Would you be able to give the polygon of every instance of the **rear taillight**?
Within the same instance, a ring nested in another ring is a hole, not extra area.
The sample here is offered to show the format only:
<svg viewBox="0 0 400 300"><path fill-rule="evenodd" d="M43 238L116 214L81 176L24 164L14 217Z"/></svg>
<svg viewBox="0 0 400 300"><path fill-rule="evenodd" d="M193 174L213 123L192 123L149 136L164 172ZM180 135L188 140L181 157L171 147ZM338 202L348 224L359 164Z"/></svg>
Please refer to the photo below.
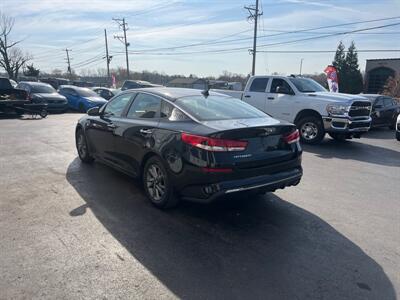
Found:
<svg viewBox="0 0 400 300"><path fill-rule="evenodd" d="M288 144L296 143L297 142L300 140L300 135L298 129L296 129L296 130L289 134L283 137L283 140Z"/></svg>
<svg viewBox="0 0 400 300"><path fill-rule="evenodd" d="M221 139L207 137L188 134L183 132L181 136L183 142L192 146L209 151L216 152L244 151L248 145L247 141L240 141Z"/></svg>

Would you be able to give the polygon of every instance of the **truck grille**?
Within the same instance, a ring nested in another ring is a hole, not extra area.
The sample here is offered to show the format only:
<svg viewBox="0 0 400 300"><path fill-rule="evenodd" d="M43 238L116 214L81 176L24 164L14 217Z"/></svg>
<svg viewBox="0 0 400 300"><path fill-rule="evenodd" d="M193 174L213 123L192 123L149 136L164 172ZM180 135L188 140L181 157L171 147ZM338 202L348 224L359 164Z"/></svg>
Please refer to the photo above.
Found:
<svg viewBox="0 0 400 300"><path fill-rule="evenodd" d="M371 126L370 122L357 122L349 124L349 128L351 129L362 128L366 128Z"/></svg>
<svg viewBox="0 0 400 300"><path fill-rule="evenodd" d="M350 117L368 117L370 116L371 108L371 103L362 101L357 101L353 103L350 109L349 114Z"/></svg>

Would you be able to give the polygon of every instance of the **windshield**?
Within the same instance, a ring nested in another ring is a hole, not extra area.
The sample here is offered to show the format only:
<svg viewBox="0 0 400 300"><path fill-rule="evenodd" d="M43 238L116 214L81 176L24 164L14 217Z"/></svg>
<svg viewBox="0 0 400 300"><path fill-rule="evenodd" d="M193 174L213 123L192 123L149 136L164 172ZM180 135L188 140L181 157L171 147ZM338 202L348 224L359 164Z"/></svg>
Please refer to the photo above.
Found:
<svg viewBox="0 0 400 300"><path fill-rule="evenodd" d="M54 88L49 85L32 85L31 92L34 93L42 93L47 94L54 93L57 91Z"/></svg>
<svg viewBox="0 0 400 300"><path fill-rule="evenodd" d="M75 88L76 92L82 97L98 97L98 94L95 92L87 88Z"/></svg>
<svg viewBox="0 0 400 300"><path fill-rule="evenodd" d="M290 78L289 80L294 84L299 91L304 93L313 92L326 92L327 90L322 86L318 83L312 79L308 78Z"/></svg>
<svg viewBox="0 0 400 300"><path fill-rule="evenodd" d="M200 121L223 120L257 118L268 117L268 115L248 104L236 98L210 95L210 96L206 98L202 96L191 96L179 98L175 101L176 105Z"/></svg>

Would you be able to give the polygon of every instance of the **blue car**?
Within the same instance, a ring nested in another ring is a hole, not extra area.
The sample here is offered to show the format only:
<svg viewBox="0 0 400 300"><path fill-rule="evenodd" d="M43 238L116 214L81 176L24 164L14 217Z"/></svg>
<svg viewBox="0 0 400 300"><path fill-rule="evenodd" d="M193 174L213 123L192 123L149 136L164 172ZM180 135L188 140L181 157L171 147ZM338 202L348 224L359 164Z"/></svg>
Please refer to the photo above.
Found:
<svg viewBox="0 0 400 300"><path fill-rule="evenodd" d="M67 98L69 108L85 113L87 112L87 110L93 107L100 107L104 105L107 101L96 93L88 88L84 88L70 85L63 85L59 87L58 92Z"/></svg>

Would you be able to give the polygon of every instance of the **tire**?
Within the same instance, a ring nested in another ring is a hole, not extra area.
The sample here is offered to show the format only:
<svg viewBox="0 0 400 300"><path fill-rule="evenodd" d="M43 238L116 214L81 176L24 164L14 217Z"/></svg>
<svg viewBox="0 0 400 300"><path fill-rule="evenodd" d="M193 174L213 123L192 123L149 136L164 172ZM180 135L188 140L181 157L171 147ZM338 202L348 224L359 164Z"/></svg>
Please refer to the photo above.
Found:
<svg viewBox="0 0 400 300"><path fill-rule="evenodd" d="M44 109L40 112L40 116L43 118L46 118L48 114L48 111L45 109Z"/></svg>
<svg viewBox="0 0 400 300"><path fill-rule="evenodd" d="M334 133L328 133L330 137L337 141L342 142L346 141L347 137L346 134Z"/></svg>
<svg viewBox="0 0 400 300"><path fill-rule="evenodd" d="M300 133L300 138L302 143L307 144L312 144L312 145L320 143L323 139L325 135L325 131L321 119L315 116L309 116L301 119L297 122L296 123Z"/></svg>
<svg viewBox="0 0 400 300"><path fill-rule="evenodd" d="M78 129L78 131L76 133L76 146L79 157L83 163L92 163L94 160L94 158L90 155L89 150L87 143L86 137L83 130L82 129Z"/></svg>
<svg viewBox="0 0 400 300"><path fill-rule="evenodd" d="M79 112L84 113L88 112L87 111L85 108L83 103L79 103L79 104L78 108Z"/></svg>
<svg viewBox="0 0 400 300"><path fill-rule="evenodd" d="M163 163L159 157L153 155L146 163L143 172L143 184L146 195L152 204L161 209L171 208L176 206L179 202L179 198L175 194L173 187L170 181L169 175Z"/></svg>
<svg viewBox="0 0 400 300"><path fill-rule="evenodd" d="M400 132L398 131L396 131L396 138L399 142L400 140Z"/></svg>

